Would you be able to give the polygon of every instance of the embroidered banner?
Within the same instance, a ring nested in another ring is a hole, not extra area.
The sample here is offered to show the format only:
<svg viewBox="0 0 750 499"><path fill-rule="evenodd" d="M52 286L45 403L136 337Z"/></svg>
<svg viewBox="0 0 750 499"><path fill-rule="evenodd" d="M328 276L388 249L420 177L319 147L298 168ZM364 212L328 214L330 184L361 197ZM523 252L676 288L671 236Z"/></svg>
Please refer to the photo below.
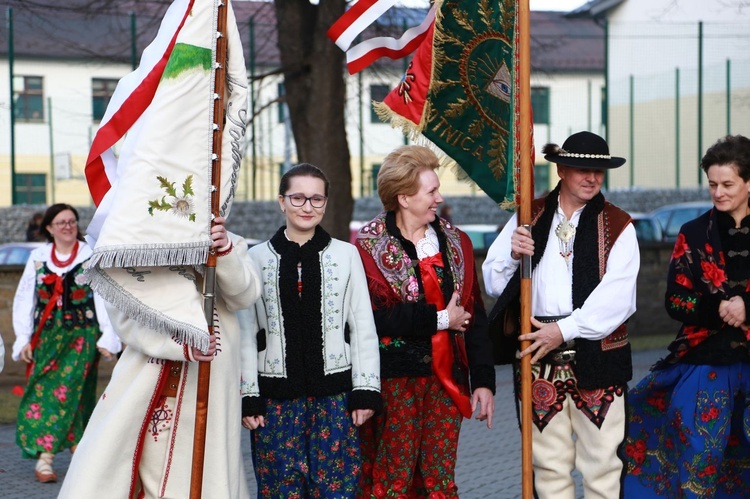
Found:
<svg viewBox="0 0 750 499"><path fill-rule="evenodd" d="M519 107L513 89L518 87L517 20L517 0L437 0L439 11L432 29L418 49L401 82L376 108L380 117L414 138L420 133L456 162L458 167L495 201L505 207L514 207L517 181L516 165L520 156L518 127Z"/></svg>
<svg viewBox="0 0 750 499"><path fill-rule="evenodd" d="M215 67L226 64L225 119L222 142L220 215L228 216L236 187L243 148L248 90L242 46L231 4L227 2L227 61L216 61L216 25L220 0L175 0L166 13L156 38L144 51L139 68L119 82L92 145L86 168L87 179L97 210L88 229L89 242L95 248L86 273L95 289L107 300L144 325L202 348L208 347L208 332L192 271L184 267L205 264L210 246L212 139L215 123L223 118L213 116ZM115 157L115 147L121 142L119 157Z"/></svg>

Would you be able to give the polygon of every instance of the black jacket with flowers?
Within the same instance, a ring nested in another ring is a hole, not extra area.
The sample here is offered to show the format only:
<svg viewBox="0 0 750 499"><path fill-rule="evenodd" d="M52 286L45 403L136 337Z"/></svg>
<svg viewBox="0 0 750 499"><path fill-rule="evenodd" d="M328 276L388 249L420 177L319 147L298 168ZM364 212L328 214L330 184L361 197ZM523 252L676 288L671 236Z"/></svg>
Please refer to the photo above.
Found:
<svg viewBox="0 0 750 499"><path fill-rule="evenodd" d="M735 229L734 220L727 214L714 209L683 225L676 241L669 268L665 305L669 316L683 323L677 336L669 347L670 355L655 365L656 370L678 362L693 364L727 364L749 360L746 335L741 329L727 325L719 315L719 302L738 295L744 300L746 311L750 312L750 259L747 254L750 247L750 217L745 218L740 229Z"/></svg>

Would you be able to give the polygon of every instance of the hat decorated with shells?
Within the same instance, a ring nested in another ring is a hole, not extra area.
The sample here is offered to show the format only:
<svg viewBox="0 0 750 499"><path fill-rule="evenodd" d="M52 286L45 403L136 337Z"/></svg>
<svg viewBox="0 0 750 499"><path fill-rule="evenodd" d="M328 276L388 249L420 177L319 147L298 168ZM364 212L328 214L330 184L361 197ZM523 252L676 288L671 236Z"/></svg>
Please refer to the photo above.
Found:
<svg viewBox="0 0 750 499"><path fill-rule="evenodd" d="M545 160L555 163L576 168L593 169L610 169L619 167L626 162L626 158L611 156L606 142L602 137L587 131L582 131L569 136L560 148L557 144L547 143L542 150Z"/></svg>

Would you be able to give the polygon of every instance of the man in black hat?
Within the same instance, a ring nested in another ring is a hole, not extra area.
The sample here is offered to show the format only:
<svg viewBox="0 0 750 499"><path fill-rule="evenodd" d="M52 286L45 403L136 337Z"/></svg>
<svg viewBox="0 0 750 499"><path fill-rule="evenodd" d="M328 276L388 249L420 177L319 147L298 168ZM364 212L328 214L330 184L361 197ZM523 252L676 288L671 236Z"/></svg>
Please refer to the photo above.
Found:
<svg viewBox="0 0 750 499"><path fill-rule="evenodd" d="M484 281L488 294L499 297L490 317L494 324L517 325L517 321L502 321L517 307L520 287L520 260L523 254L532 257L532 333L517 338L517 328L507 327L497 335L507 345L500 352L507 362L532 354L532 435L535 488L539 498L568 499L575 498L575 485L571 473L575 467L582 473L586 498L611 498L620 496L622 466L616 450L624 438L626 385L632 376L631 356L625 323L635 310L635 289L640 260L635 231L628 214L605 200L600 191L606 170L622 166L626 159L611 156L605 140L591 132L579 132L569 137L561 147L548 143L543 149L545 159L556 164L560 182L550 194L533 202L531 231L517 225L517 215L513 216L490 248L483 266ZM531 341L531 346L517 354L518 339Z"/></svg>

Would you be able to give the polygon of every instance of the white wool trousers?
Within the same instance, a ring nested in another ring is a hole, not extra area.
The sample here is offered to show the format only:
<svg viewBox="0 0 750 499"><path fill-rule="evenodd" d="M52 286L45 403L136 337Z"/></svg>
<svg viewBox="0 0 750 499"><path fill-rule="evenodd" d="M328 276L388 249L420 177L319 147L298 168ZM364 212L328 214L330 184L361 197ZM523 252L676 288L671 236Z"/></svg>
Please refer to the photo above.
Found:
<svg viewBox="0 0 750 499"><path fill-rule="evenodd" d="M585 499L610 499L619 497L621 485L620 481L623 465L617 454L618 447L624 439L625 425L625 396L616 396L607 413L605 420L600 428L590 421L583 412L577 409L570 395L567 395L563 404L563 409L551 419L542 432L532 423L532 432L534 483L539 499L575 499L575 484L571 474L575 467L582 474Z"/></svg>

